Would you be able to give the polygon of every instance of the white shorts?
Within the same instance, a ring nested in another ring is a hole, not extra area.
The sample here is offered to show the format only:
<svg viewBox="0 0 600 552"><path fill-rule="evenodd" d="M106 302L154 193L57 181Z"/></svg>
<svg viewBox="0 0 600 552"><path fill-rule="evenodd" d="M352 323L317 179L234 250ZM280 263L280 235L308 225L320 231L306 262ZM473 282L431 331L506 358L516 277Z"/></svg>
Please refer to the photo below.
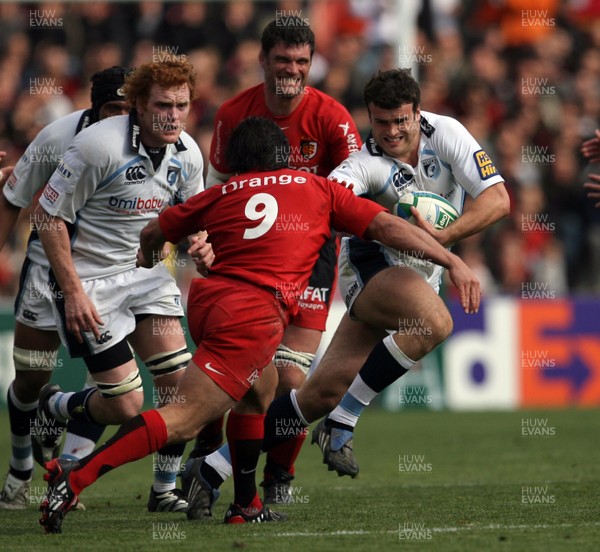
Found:
<svg viewBox="0 0 600 552"><path fill-rule="evenodd" d="M151 269L136 268L107 278L82 281L83 289L94 304L104 325L99 327L101 337L97 340L91 332L83 332L84 343L80 344L70 332L66 331L64 312L64 302L58 294L54 304L58 329L63 343L72 357L95 355L117 344L133 332L136 326L136 315L150 314L174 317L182 317L184 314L180 298L181 294L174 279L164 265L158 265Z"/></svg>
<svg viewBox="0 0 600 552"><path fill-rule="evenodd" d="M22 267L18 292L15 300L14 311L16 320L25 325L37 329L47 331L57 331L53 305L52 292L49 283L47 268L26 258Z"/></svg>
<svg viewBox="0 0 600 552"><path fill-rule="evenodd" d="M352 305L371 278L380 271L393 266L405 267L413 269L426 280L436 293L438 293L444 268L428 260L394 251L376 242L361 240L355 237L342 239L338 265L338 280L340 293L352 318Z"/></svg>

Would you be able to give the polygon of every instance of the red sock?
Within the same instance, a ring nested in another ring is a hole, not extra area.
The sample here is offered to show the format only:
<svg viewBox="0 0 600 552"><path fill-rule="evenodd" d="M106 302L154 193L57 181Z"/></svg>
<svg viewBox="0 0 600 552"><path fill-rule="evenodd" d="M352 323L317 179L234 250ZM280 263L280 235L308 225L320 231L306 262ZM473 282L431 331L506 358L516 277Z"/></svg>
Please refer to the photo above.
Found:
<svg viewBox="0 0 600 552"><path fill-rule="evenodd" d="M73 491L77 494L97 480L101 476L119 466L142 458L158 450L167 443L167 427L162 417L157 410L149 410L127 421L112 438L80 462L82 466L72 472L69 480Z"/></svg>
<svg viewBox="0 0 600 552"><path fill-rule="evenodd" d="M255 474L264 434L264 422L265 414L254 415L240 414L231 411L228 418L226 431L231 455L234 483L234 502L245 509L256 502L257 492Z"/></svg>
<svg viewBox="0 0 600 552"><path fill-rule="evenodd" d="M298 434L298 435L278 444L267 452L267 460L264 472L265 480L270 478L272 467L278 467L283 469L294 476L295 470L294 464L299 454L307 435L307 429Z"/></svg>

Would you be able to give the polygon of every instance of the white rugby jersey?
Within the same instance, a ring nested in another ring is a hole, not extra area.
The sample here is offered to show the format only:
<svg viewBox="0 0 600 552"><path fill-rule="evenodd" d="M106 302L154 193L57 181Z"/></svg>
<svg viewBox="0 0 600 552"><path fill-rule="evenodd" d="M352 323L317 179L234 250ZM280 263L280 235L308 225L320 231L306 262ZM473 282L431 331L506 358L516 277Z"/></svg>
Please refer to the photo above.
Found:
<svg viewBox="0 0 600 552"><path fill-rule="evenodd" d="M91 109L76 111L53 122L42 129L28 147L15 166L12 174L7 181L3 189L4 195L8 202L20 208L27 208L33 203L35 195L44 186L59 164L64 153L79 131L89 126L91 119ZM28 242L27 257L45 267L49 266L44 253L43 248L35 231L33 231Z"/></svg>
<svg viewBox="0 0 600 552"><path fill-rule="evenodd" d="M488 187L504 181L487 154L461 123L450 117L421 111L420 128L421 132L417 165L416 167L385 155L370 135L360 151L352 154L331 173L328 177L354 184L353 192L357 195L371 199L391 210L401 195L407 191L421 190L436 193L449 201L461 215L466 193L475 198ZM435 287L439 282L443 269L428 262L413 262L427 272L427 280ZM386 254L398 257L397 252L386 248Z"/></svg>
<svg viewBox="0 0 600 552"><path fill-rule="evenodd" d="M140 129L135 113L128 115L112 117L96 123L77 135L65 153L61 163L51 177L40 200L40 205L50 214L73 224L70 230L72 256L78 276L83 280L106 277L135 267L140 234L143 227L169 205L182 202L203 190L203 160L197 144L187 133L182 132L177 143L166 145L166 152L159 167L155 171L151 160L139 138Z"/></svg>
<svg viewBox="0 0 600 552"><path fill-rule="evenodd" d="M89 125L90 121L91 110L80 110L65 116L51 123L42 129L28 147L15 166L12 175L7 182L3 190L6 198L11 204L21 208L26 208L32 203L35 195L46 183L59 164L64 153L78 132Z"/></svg>

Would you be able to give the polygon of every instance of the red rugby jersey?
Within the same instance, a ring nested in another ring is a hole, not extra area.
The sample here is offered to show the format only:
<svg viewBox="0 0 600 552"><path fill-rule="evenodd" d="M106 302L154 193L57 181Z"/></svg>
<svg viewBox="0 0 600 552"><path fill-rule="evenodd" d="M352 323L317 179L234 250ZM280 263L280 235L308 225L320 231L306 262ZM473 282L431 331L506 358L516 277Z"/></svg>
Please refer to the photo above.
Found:
<svg viewBox="0 0 600 552"><path fill-rule="evenodd" d="M281 127L291 145L286 152L290 157L288 166L322 176L326 176L352 153L359 150L362 145L361 138L349 113L342 105L331 97L311 87L305 87L302 101L289 116L276 116L268 109L265 100L263 83L242 92L222 105L219 109L216 116L209 158L211 164L217 171L227 174L232 173L225 161L225 154L230 135L235 127L243 120L251 116L260 116L273 120Z"/></svg>
<svg viewBox="0 0 600 552"><path fill-rule="evenodd" d="M297 170L283 169L278 171L249 173L230 178L227 183L215 186L188 199L185 203L165 210L159 217L159 225L167 240L176 243L187 236L202 230L208 231L216 259L210 270L212 274L233 277L273 290L281 301L295 314L297 307L297 299L306 286L320 249L330 235L330 227L362 237L367 227L376 215L386 209L374 202L356 197L353 192L335 182Z"/></svg>

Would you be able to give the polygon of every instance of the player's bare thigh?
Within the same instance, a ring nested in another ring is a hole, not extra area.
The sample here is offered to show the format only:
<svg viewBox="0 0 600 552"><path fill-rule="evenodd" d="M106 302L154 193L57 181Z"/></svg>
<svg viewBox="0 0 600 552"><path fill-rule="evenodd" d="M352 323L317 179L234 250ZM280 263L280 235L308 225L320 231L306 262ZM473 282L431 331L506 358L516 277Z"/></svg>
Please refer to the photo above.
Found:
<svg viewBox="0 0 600 552"><path fill-rule="evenodd" d="M236 413L249 415L266 413L269 405L275 397L275 390L277 386L278 378L277 371L273 363L269 363L261 373L260 377L252 386L246 394L233 408Z"/></svg>
<svg viewBox="0 0 600 552"><path fill-rule="evenodd" d="M39 354L40 358L49 359L52 353L58 350L60 345L60 339L58 333L54 331L47 331L34 328L16 321L15 326L14 347L28 351L32 354ZM52 374L52 370L17 370L15 374L15 380L13 389L18 399L23 402L28 403L37 400L41 387L49 381Z"/></svg>
<svg viewBox="0 0 600 552"><path fill-rule="evenodd" d="M169 353L181 350L186 346L185 336L179 318L160 315L151 315L138 322L133 333L128 337L128 341L140 358L144 360L161 353ZM153 378L155 388L159 391L159 396L170 396L185 370L178 371Z"/></svg>
<svg viewBox="0 0 600 552"><path fill-rule="evenodd" d="M134 331L128 336L128 340L138 355L143 359L147 358L161 352L174 351L186 347L185 334L178 317L158 315L151 315L138 322Z"/></svg>
<svg viewBox="0 0 600 552"><path fill-rule="evenodd" d="M323 357L316 368L296 395L297 400L301 410L307 421L311 422L327 414L335 407L350 385L374 346L387 335L386 331L377 328L371 327L359 321L351 320L346 312L342 318L338 327Z"/></svg>
<svg viewBox="0 0 600 552"><path fill-rule="evenodd" d="M159 412L167 425L168 443L182 442L193 439L205 425L221 416L234 405L235 400L230 396L197 366L194 361L190 361L188 367L184 372L179 383L177 396L178 400L159 409Z"/></svg>
<svg viewBox="0 0 600 552"><path fill-rule="evenodd" d="M398 331L404 326L413 326L417 325L428 330L419 336L412 332L410 336L403 340L400 333L401 347L409 358L419 359L447 336L452 328L452 319L445 305L439 296L433 289L417 272L405 267L390 267L379 272L370 279L353 304L352 314L360 320L374 327Z"/></svg>

